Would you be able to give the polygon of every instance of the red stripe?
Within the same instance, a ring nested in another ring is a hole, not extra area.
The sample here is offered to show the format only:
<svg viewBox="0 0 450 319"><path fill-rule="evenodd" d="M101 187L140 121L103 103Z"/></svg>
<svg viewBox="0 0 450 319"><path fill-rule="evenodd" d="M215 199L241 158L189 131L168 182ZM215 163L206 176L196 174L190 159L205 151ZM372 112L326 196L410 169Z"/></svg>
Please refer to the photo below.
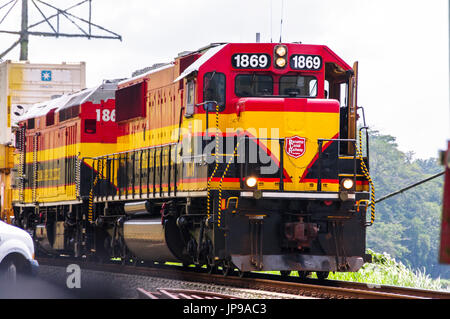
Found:
<svg viewBox="0 0 450 319"><path fill-rule="evenodd" d="M339 183L339 180L337 179L321 179L321 182L324 183ZM302 180L301 181L301 182L308 183L317 183L318 181L318 179L304 179Z"/></svg>
<svg viewBox="0 0 450 319"><path fill-rule="evenodd" d="M205 177L206 178L184 178L180 181L182 182L205 182L209 179ZM269 178L257 177L258 182L259 181L266 182L277 182L281 180L278 178ZM240 178L232 177L225 177L222 182L240 182ZM222 177L214 177L210 180L213 182L220 182L221 178ZM292 180L289 180L285 178L284 181L286 183L292 183Z"/></svg>
<svg viewBox="0 0 450 319"><path fill-rule="evenodd" d="M339 102L336 100L312 99L275 98L241 98L238 103L237 108L239 108L241 112L250 111L279 112L309 112L316 113L314 112L327 113L339 113Z"/></svg>
<svg viewBox="0 0 450 319"><path fill-rule="evenodd" d="M324 183L339 183L339 180L337 179L321 179L321 182ZM304 179L300 181L306 183L317 183L318 181L318 179ZM362 180L357 180L356 183L358 185L368 185L368 181L366 180L360 181Z"/></svg>

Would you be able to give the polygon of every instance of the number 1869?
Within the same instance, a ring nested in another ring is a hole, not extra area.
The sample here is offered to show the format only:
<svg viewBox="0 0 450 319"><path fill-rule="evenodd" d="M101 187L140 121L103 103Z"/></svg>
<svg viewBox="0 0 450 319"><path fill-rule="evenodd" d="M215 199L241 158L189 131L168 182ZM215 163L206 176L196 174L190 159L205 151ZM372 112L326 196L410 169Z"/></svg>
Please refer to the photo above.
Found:
<svg viewBox="0 0 450 319"><path fill-rule="evenodd" d="M290 59L290 65L292 69L303 70L320 70L322 65L322 60L320 56L314 55L292 55Z"/></svg>
<svg viewBox="0 0 450 319"><path fill-rule="evenodd" d="M255 68L259 69L268 68L270 65L270 56L267 54L257 54L259 53L249 54L240 53L238 54L234 54L232 57L232 66L235 68L246 68L250 69Z"/></svg>
<svg viewBox="0 0 450 319"><path fill-rule="evenodd" d="M96 109L96 118L97 122L103 121L104 122L108 122L110 121L115 122L115 110L103 109Z"/></svg>

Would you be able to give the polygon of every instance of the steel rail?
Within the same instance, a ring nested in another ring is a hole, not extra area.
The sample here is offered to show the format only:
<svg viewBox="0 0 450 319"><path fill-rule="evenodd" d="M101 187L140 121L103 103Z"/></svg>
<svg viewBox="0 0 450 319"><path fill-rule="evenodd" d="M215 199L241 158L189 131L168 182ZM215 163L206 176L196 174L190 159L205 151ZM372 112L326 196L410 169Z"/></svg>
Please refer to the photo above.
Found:
<svg viewBox="0 0 450 319"><path fill-rule="evenodd" d="M280 276L255 273L250 273L247 277L227 276L206 273L204 270L194 271L199 269L157 264L151 267L147 264L137 265L124 265L119 262L100 263L86 261L82 259L62 258L47 259L39 257L38 261L42 265L65 267L70 264L77 263L81 269L127 274L157 277L178 280L209 284L222 285L236 288L257 290L326 299L450 299L450 292L436 291L422 289L369 284L328 280L321 281L312 279L308 279L301 282L295 281L295 277L284 278Z"/></svg>

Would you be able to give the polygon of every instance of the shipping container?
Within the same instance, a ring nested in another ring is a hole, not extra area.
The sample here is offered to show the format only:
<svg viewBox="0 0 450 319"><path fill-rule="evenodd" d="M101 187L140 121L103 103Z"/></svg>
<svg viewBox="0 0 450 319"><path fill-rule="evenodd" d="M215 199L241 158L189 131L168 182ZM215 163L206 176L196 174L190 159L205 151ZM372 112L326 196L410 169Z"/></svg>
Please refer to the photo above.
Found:
<svg viewBox="0 0 450 319"><path fill-rule="evenodd" d="M13 214L12 203L12 199L11 176L13 165L13 158L14 146L0 145L0 216L1 220L9 223Z"/></svg>
<svg viewBox="0 0 450 319"><path fill-rule="evenodd" d="M73 63L49 64L40 64L25 62L15 62L8 60L0 63L0 219L5 221L10 222L13 215L11 200L11 171L13 167L12 158L14 139L13 129L17 119L26 112L31 105L48 100L60 95L80 91L86 87L86 71L85 62Z"/></svg>
<svg viewBox="0 0 450 319"><path fill-rule="evenodd" d="M0 144L8 144L12 142L12 138L11 130L15 123L18 116L22 115L30 105L51 99L52 97L68 93L79 91L85 88L86 78L85 62L73 63L49 64L40 64L25 62L15 62L8 60L0 64Z"/></svg>

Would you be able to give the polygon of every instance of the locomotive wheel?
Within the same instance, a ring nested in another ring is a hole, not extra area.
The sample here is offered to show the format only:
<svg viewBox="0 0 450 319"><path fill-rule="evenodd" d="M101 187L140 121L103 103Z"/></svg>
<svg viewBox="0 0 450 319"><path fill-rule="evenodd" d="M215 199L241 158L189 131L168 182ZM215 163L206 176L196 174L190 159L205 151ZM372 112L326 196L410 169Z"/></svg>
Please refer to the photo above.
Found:
<svg viewBox="0 0 450 319"><path fill-rule="evenodd" d="M194 264L189 263L185 261L183 261L182 264L182 269L185 270L189 270L191 269L191 265L192 265L196 268L197 266Z"/></svg>
<svg viewBox="0 0 450 319"><path fill-rule="evenodd" d="M206 256L206 269L208 274L213 274L217 273L218 269L218 265L217 264L210 256Z"/></svg>
<svg viewBox="0 0 450 319"><path fill-rule="evenodd" d="M210 274L215 274L217 271L217 267L218 266L214 265L207 264L206 267L207 273Z"/></svg>
<svg viewBox="0 0 450 319"><path fill-rule="evenodd" d="M232 271L232 268L228 266L222 266L222 273L224 276L228 276L231 275Z"/></svg>
<svg viewBox="0 0 450 319"><path fill-rule="evenodd" d="M298 275L300 280L304 280L307 279L308 275L311 273L307 271L298 271Z"/></svg>
<svg viewBox="0 0 450 319"><path fill-rule="evenodd" d="M328 278L329 272L330 271L323 271L319 272L316 272L317 278L320 280L324 280Z"/></svg>
<svg viewBox="0 0 450 319"><path fill-rule="evenodd" d="M291 275L292 273L292 271L286 270L288 271L284 270L283 271L279 271L281 276L283 277L287 277Z"/></svg>
<svg viewBox="0 0 450 319"><path fill-rule="evenodd" d="M234 265L232 263L228 262L224 261L221 266L222 268L222 274L225 276L231 276L234 271Z"/></svg>
<svg viewBox="0 0 450 319"><path fill-rule="evenodd" d="M248 273L248 272L240 270L239 268L237 272L239 277L242 278L246 277Z"/></svg>

